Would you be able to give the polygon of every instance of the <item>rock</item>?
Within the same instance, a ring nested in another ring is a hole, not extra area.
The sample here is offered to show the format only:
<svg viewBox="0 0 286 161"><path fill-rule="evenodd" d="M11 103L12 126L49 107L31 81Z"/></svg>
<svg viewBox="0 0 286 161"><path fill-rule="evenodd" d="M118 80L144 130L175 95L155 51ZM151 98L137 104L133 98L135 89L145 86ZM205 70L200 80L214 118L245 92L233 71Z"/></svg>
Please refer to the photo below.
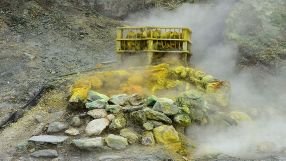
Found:
<svg viewBox="0 0 286 161"><path fill-rule="evenodd" d="M138 123L143 125L147 120L146 116L143 110L139 110L139 111L132 112L130 116L131 116L132 119L134 119L134 121Z"/></svg>
<svg viewBox="0 0 286 161"><path fill-rule="evenodd" d="M47 135L38 135L40 136L35 136L31 137L28 141L30 141L38 143L47 143L58 144L63 142L69 137L65 136L61 136Z"/></svg>
<svg viewBox="0 0 286 161"><path fill-rule="evenodd" d="M79 135L80 134L79 130L74 128L69 128L71 129L68 129L64 132L67 134L73 136Z"/></svg>
<svg viewBox="0 0 286 161"><path fill-rule="evenodd" d="M178 114L174 116L174 122L178 123L178 124L183 126L187 126L191 124L191 120L189 116L190 115L184 114Z"/></svg>
<svg viewBox="0 0 286 161"><path fill-rule="evenodd" d="M236 123L251 121L253 120L246 114L242 112L237 111L233 111L229 113L229 117L234 120L235 120Z"/></svg>
<svg viewBox="0 0 286 161"><path fill-rule="evenodd" d="M42 157L53 158L58 157L58 152L56 150L50 149L45 149L43 150L39 150L32 153L31 156L36 157Z"/></svg>
<svg viewBox="0 0 286 161"><path fill-rule="evenodd" d="M116 161L115 160L123 158L123 157L118 155L106 154L108 155L103 155L98 157L98 160L101 161L114 161L112 160Z"/></svg>
<svg viewBox="0 0 286 161"><path fill-rule="evenodd" d="M125 105L128 100L128 95L126 94L123 94L119 95L115 95L111 97L109 101L111 104L120 105Z"/></svg>
<svg viewBox="0 0 286 161"><path fill-rule="evenodd" d="M89 90L88 93L87 100L91 102L94 101L103 99L104 100L107 102L109 99L109 97L103 94L101 94L92 90Z"/></svg>
<svg viewBox="0 0 286 161"><path fill-rule="evenodd" d="M35 119L36 123L42 123L43 121L43 116L41 115L35 115Z"/></svg>
<svg viewBox="0 0 286 161"><path fill-rule="evenodd" d="M153 111L154 110L161 112L162 112L167 115L174 115L178 113L179 112L179 108L175 105L173 100L166 98L159 98L153 107Z"/></svg>
<svg viewBox="0 0 286 161"><path fill-rule="evenodd" d="M155 120L160 121L167 122L165 123L171 124L172 122L173 121L169 118L163 113L153 110L149 108L147 108L143 109L143 110L145 114L147 119Z"/></svg>
<svg viewBox="0 0 286 161"><path fill-rule="evenodd" d="M188 108L189 110L189 112L185 110L183 110L190 114L191 119L197 122L201 122L207 117L206 112L207 112L207 108L206 103L204 99L201 95L201 94L195 91L190 91L183 93L181 96L177 97L176 102L177 106L182 108L184 109Z"/></svg>
<svg viewBox="0 0 286 161"><path fill-rule="evenodd" d="M162 126L157 127L153 129L154 134L156 142L165 145L167 147L176 151L180 149L181 147L181 143L178 132L177 132L173 126L166 125L162 125Z"/></svg>
<svg viewBox="0 0 286 161"><path fill-rule="evenodd" d="M131 130L127 128L120 130L120 136L123 136L121 137L127 138L128 142L128 143L133 144L137 142L138 142L139 138L138 134L132 130Z"/></svg>
<svg viewBox="0 0 286 161"><path fill-rule="evenodd" d="M110 112L115 114L120 112L122 108L120 105L107 105L105 109L106 109L107 112Z"/></svg>
<svg viewBox="0 0 286 161"><path fill-rule="evenodd" d="M48 133L54 133L59 132L68 128L69 127L65 124L60 122L52 122L54 123L50 123L47 130Z"/></svg>
<svg viewBox="0 0 286 161"><path fill-rule="evenodd" d="M88 111L88 113L87 114L92 117L96 119L103 118L107 116L107 113L105 109L96 109Z"/></svg>
<svg viewBox="0 0 286 161"><path fill-rule="evenodd" d="M82 125L82 122L79 116L74 116L71 120L70 125L76 127L78 127Z"/></svg>
<svg viewBox="0 0 286 161"><path fill-rule="evenodd" d="M216 112L212 114L209 114L208 117L208 124L211 126L218 128L225 128L229 127L233 125L237 125L236 121L229 117L229 116L222 112Z"/></svg>
<svg viewBox="0 0 286 161"><path fill-rule="evenodd" d="M98 148L103 148L104 144L104 139L101 137L98 137L94 138L88 138L80 139L76 139L72 141L73 144L80 149L89 150L95 149Z"/></svg>
<svg viewBox="0 0 286 161"><path fill-rule="evenodd" d="M138 106L143 104L144 103L142 97L137 94L134 94L130 96L128 100L129 100L130 105L134 106Z"/></svg>
<svg viewBox="0 0 286 161"><path fill-rule="evenodd" d="M154 124L151 122L149 121L145 123L144 122L143 126L147 131L148 129L148 131L153 129L154 128Z"/></svg>
<svg viewBox="0 0 286 161"><path fill-rule="evenodd" d="M150 120L151 121L147 121L153 124L155 128L156 127L164 125L163 123L158 121Z"/></svg>
<svg viewBox="0 0 286 161"><path fill-rule="evenodd" d="M151 131L147 131L143 133L142 138L141 144L142 143L144 145L149 145L147 146L154 145L155 145L155 141L153 133Z"/></svg>
<svg viewBox="0 0 286 161"><path fill-rule="evenodd" d="M122 116L124 115L120 115L114 118L109 126L110 129L121 129L125 127L126 125L126 119Z"/></svg>
<svg viewBox="0 0 286 161"><path fill-rule="evenodd" d="M24 141L16 145L16 149L19 151L27 151L28 145L29 145L28 141Z"/></svg>
<svg viewBox="0 0 286 161"><path fill-rule="evenodd" d="M110 121L114 120L115 118L116 117L112 114L109 114L109 116L108 114L106 118Z"/></svg>
<svg viewBox="0 0 286 161"><path fill-rule="evenodd" d="M113 134L109 134L105 139L106 142L109 147L116 149L123 149L127 147L128 143L127 139L121 136L115 135Z"/></svg>
<svg viewBox="0 0 286 161"><path fill-rule="evenodd" d="M144 106L142 105L138 105L140 106L126 106L122 108L123 112L132 112L137 111L143 109Z"/></svg>
<svg viewBox="0 0 286 161"><path fill-rule="evenodd" d="M103 99L98 99L100 100L91 101L93 102L88 102L85 104L87 109L89 110L96 109L104 109L106 107L107 103L107 101Z"/></svg>
<svg viewBox="0 0 286 161"><path fill-rule="evenodd" d="M157 97L152 95L153 96L149 96L146 100L146 105L152 107L153 107L157 101L158 98Z"/></svg>
<svg viewBox="0 0 286 161"><path fill-rule="evenodd" d="M98 135L101 134L101 133L109 124L110 123L109 120L105 118L100 118L102 119L96 119L88 123L86 127L85 131L88 136L94 135Z"/></svg>

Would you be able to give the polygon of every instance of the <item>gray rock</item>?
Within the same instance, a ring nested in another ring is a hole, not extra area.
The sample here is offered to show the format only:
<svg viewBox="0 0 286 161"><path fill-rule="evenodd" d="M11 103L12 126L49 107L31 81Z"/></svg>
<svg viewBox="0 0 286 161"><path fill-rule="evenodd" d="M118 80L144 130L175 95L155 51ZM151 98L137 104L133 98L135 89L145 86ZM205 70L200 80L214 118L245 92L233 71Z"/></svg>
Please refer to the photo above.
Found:
<svg viewBox="0 0 286 161"><path fill-rule="evenodd" d="M128 99L128 95L126 94L122 94L118 95L115 95L110 98L109 102L116 105L125 105L127 103Z"/></svg>
<svg viewBox="0 0 286 161"><path fill-rule="evenodd" d="M69 127L65 124L61 122L52 122L54 123L50 123L47 130L48 133L54 133L62 131L68 128Z"/></svg>
<svg viewBox="0 0 286 161"><path fill-rule="evenodd" d="M134 94L129 97L129 101L130 105L134 106L138 106L143 104L144 103L142 97L137 94Z"/></svg>
<svg viewBox="0 0 286 161"><path fill-rule="evenodd" d="M110 112L115 114L120 112L122 108L120 105L107 105L105 108L107 112Z"/></svg>
<svg viewBox="0 0 286 161"><path fill-rule="evenodd" d="M116 149L123 149L127 147L128 143L127 139L121 136L115 135L113 134L109 134L105 139L106 142L109 147Z"/></svg>
<svg viewBox="0 0 286 161"><path fill-rule="evenodd" d="M90 90L89 89L88 94L87 100L89 101L93 101L102 99L108 101L109 99L109 97L103 94Z"/></svg>
<svg viewBox="0 0 286 161"><path fill-rule="evenodd" d="M101 134L102 131L108 126L110 122L109 120L105 118L100 118L102 119L96 119L88 123L86 127L85 131L88 136L94 135L98 135Z"/></svg>
<svg viewBox="0 0 286 161"><path fill-rule="evenodd" d="M94 138L88 138L80 139L76 139L72 141L73 144L80 149L89 150L95 149L98 148L102 148L104 145L104 139L101 137L98 137Z"/></svg>
<svg viewBox="0 0 286 161"><path fill-rule="evenodd" d="M140 142L144 145L150 146L151 145L155 145L155 141L154 137L153 132L149 131L147 131L143 133L142 138L142 142Z"/></svg>
<svg viewBox="0 0 286 161"><path fill-rule="evenodd" d="M50 149L46 149L42 150L39 150L32 153L31 152L31 156L36 157L40 157L53 158L58 157L58 152L56 150Z"/></svg>
<svg viewBox="0 0 286 161"><path fill-rule="evenodd" d="M148 131L153 129L154 128L154 124L151 122L149 121L143 124L144 129L148 130Z"/></svg>
<svg viewBox="0 0 286 161"><path fill-rule="evenodd" d="M116 155L106 154L108 155L103 155L98 157L98 160L101 161L111 161L119 159L123 158L121 157L123 156Z"/></svg>
<svg viewBox="0 0 286 161"><path fill-rule="evenodd" d="M104 99L98 99L100 100L91 101L93 102L88 102L85 104L87 109L91 110L94 109L104 109L106 107L107 103L108 102Z"/></svg>
<svg viewBox="0 0 286 161"><path fill-rule="evenodd" d="M155 120L160 121L167 122L165 123L171 124L172 122L173 121L169 118L163 113L153 110L149 108L147 108L143 109L143 110L145 114L147 119Z"/></svg>
<svg viewBox="0 0 286 161"><path fill-rule="evenodd" d="M74 116L71 120L70 125L76 127L78 127L82 125L82 122L79 116Z"/></svg>
<svg viewBox="0 0 286 161"><path fill-rule="evenodd" d="M161 112L162 112L167 115L174 115L178 113L179 112L179 108L175 105L173 100L166 98L159 98L155 104L154 103L153 110L155 110Z"/></svg>
<svg viewBox="0 0 286 161"><path fill-rule="evenodd" d="M147 120L146 116L143 110L139 110L139 111L132 112L131 114L131 118L135 120L134 121L138 123L143 125Z"/></svg>
<svg viewBox="0 0 286 161"><path fill-rule="evenodd" d="M144 106L143 105L139 105L137 106L126 106L122 108L123 112L132 112L137 111L143 109Z"/></svg>
<svg viewBox="0 0 286 161"><path fill-rule="evenodd" d="M29 141L35 142L38 143L47 143L58 144L63 142L69 137L65 136L61 136L49 135L40 135L38 136L34 136L29 139Z"/></svg>
<svg viewBox="0 0 286 161"><path fill-rule="evenodd" d="M73 136L79 135L80 134L79 130L74 128L69 128L71 129L68 129L64 132L67 134Z"/></svg>
<svg viewBox="0 0 286 161"><path fill-rule="evenodd" d="M120 135L125 138L127 138L128 142L131 144L133 144L139 141L139 135L133 130L126 128L121 130L120 131Z"/></svg>
<svg viewBox="0 0 286 161"><path fill-rule="evenodd" d="M103 118L107 116L107 113L105 109L95 109L88 111L88 113L87 114L92 117L96 119Z"/></svg>
<svg viewBox="0 0 286 161"><path fill-rule="evenodd" d="M110 121L114 120L115 119L115 115L111 114L109 114L109 116L108 114L106 118Z"/></svg>

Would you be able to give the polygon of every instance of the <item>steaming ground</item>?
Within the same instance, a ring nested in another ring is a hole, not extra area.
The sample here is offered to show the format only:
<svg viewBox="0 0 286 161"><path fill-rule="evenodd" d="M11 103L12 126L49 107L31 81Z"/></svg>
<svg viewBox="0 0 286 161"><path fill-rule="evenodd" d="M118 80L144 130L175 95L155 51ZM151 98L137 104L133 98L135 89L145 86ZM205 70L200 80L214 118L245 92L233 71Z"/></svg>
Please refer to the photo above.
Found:
<svg viewBox="0 0 286 161"><path fill-rule="evenodd" d="M234 110L243 111L252 116L253 122L243 123L237 126L226 129L219 129L215 127L193 127L188 130L190 136L198 140L197 155L202 155L212 153L221 153L242 158L258 158L266 156L275 155L284 156L286 149L286 143L285 139L286 133L286 123L285 113L286 99L286 90L285 86L286 78L286 74L285 70L275 72L271 74L264 72L263 68L258 66L248 68L238 71L236 61L239 54L236 44L226 40L224 35L225 33L225 22L228 15L229 11L237 2L233 1L223 1L223 2L210 5L194 5L186 4L173 11L159 10L152 10L148 12L140 13L131 16L128 20L135 25L142 26L146 25L153 26L169 26L190 27L193 31L193 51L192 64L217 77L231 82L231 108ZM247 23L248 17L244 17Z"/></svg>

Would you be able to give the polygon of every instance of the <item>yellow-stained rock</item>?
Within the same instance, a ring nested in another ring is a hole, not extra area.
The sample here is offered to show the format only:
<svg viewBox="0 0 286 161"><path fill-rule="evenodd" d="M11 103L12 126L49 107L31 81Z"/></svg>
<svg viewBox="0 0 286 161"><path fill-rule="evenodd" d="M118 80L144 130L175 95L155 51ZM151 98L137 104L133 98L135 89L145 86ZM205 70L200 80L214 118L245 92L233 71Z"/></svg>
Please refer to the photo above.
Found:
<svg viewBox="0 0 286 161"><path fill-rule="evenodd" d="M157 127L153 129L155 139L157 143L162 144L168 149L172 150L173 151L178 151L182 148L182 144L178 133L173 126L166 125L162 125L162 126Z"/></svg>

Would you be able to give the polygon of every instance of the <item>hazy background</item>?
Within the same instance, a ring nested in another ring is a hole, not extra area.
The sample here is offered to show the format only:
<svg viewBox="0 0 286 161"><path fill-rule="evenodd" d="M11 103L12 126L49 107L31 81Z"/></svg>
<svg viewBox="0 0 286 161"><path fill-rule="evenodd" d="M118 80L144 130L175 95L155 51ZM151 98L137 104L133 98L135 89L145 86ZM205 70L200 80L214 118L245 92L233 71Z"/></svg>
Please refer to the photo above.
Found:
<svg viewBox="0 0 286 161"><path fill-rule="evenodd" d="M286 102L285 100L286 96L285 92L286 72L283 71L275 75L264 72L261 67L255 66L242 70L238 70L237 66L238 62L236 62L239 55L238 48L235 44L225 38L225 22L230 11L237 1L231 0L227 0L211 4L199 4L193 5L189 4L185 4L177 9L172 11L161 9L152 10L145 12L134 14L127 19L132 25L166 26L187 27L191 28L193 32L192 38L193 48L193 56L190 62L195 66L220 79L231 81L231 109L244 111L251 115L254 121L250 123L240 125L223 130L212 127L205 127L189 129L189 133L196 136L199 142L198 150L197 154L202 154L210 152L216 153L220 153L247 158L252 157L259 157L265 155L272 155L286 150L286 141L284 137L286 136L286 121L284 109ZM244 17L244 21L238 23L251 23L248 17Z"/></svg>

